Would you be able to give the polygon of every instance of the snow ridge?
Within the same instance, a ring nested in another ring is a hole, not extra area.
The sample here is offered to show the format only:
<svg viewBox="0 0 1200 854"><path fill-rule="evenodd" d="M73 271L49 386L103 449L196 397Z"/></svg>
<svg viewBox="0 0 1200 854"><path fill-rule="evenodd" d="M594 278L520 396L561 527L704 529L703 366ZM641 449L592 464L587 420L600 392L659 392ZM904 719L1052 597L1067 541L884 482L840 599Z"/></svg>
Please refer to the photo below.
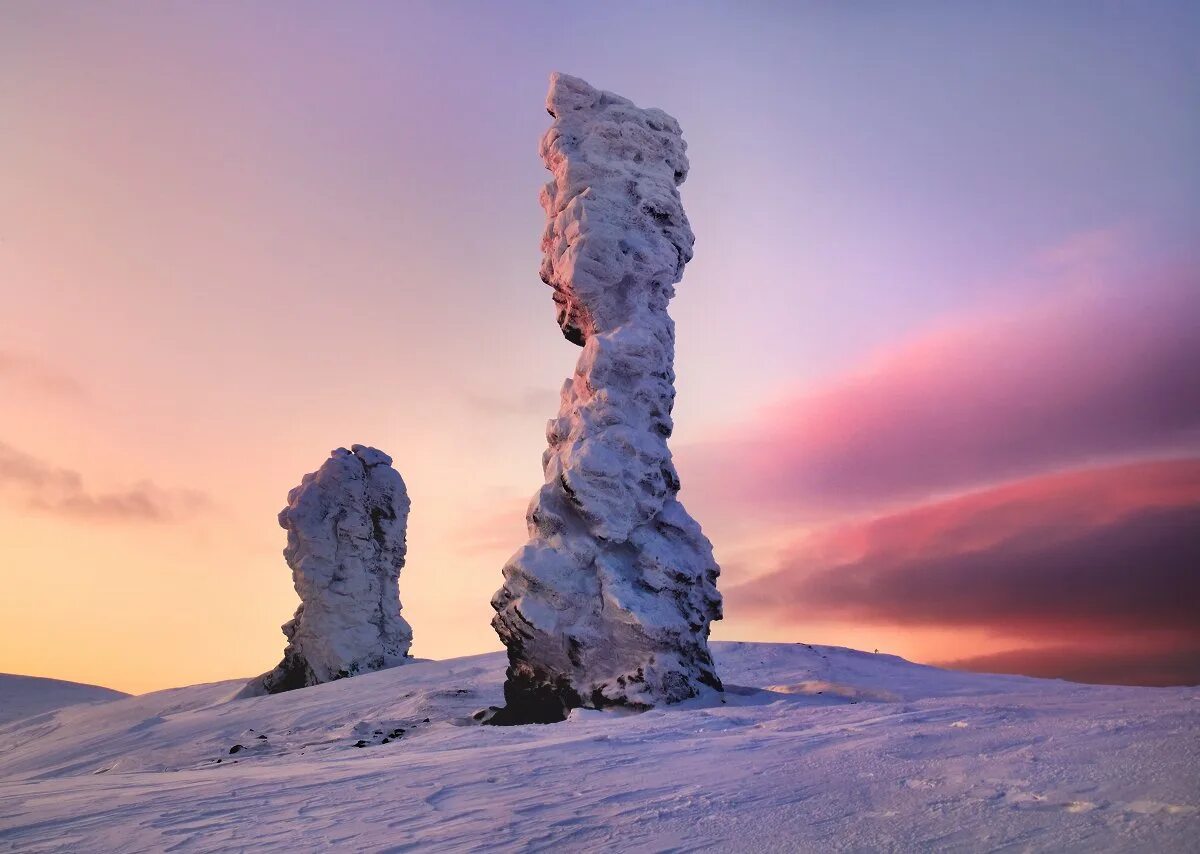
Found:
<svg viewBox="0 0 1200 854"><path fill-rule="evenodd" d="M495 729L476 725L475 711L501 701L502 653L417 663L282 695L229 702L242 682L197 685L98 704L72 706L0 727L0 850L157 852L391 850L499 852L632 850L805 851L978 851L1195 852L1200 830L1200 693L1194 688L1130 688L948 671L909 663L892 656L804 644L712 643L712 651L728 683L724 693L629 716L576 709L562 726Z"/></svg>
<svg viewBox="0 0 1200 854"><path fill-rule="evenodd" d="M105 702L128 697L126 693L99 686L48 678L10 674L0 674L0 725L71 705Z"/></svg>

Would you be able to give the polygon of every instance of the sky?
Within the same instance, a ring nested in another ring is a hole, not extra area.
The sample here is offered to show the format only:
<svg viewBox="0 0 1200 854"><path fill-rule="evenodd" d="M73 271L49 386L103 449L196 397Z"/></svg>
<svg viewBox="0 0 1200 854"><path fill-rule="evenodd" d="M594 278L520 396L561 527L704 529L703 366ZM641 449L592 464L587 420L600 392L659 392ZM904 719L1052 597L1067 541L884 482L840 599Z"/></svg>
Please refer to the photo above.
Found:
<svg viewBox="0 0 1200 854"><path fill-rule="evenodd" d="M0 671L58 677L136 692L260 673L278 662L295 599L276 516L290 488L339 446L373 444L393 455L413 501L401 595L418 657L440 658L498 649L489 604L506 558L525 542L524 507L539 485L545 425L578 352L557 330L549 290L538 279L545 90L550 71L561 70L679 118L693 168L681 191L698 243L670 311L678 324L675 451L686 505L713 541L727 610L714 638L832 643L971 668L1140 684L1200 683L1200 181L1200 8L1193 3L338 3L45 2L0 6Z"/></svg>

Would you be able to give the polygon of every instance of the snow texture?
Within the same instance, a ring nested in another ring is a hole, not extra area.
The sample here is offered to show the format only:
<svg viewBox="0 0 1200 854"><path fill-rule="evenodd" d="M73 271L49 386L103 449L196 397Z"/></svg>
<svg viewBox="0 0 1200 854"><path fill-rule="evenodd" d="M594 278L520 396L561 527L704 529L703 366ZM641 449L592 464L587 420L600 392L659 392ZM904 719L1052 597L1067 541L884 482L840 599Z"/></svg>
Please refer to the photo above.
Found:
<svg viewBox="0 0 1200 854"><path fill-rule="evenodd" d="M169 690L92 706L75 706L0 727L0 851L488 851L950 851L1194 852L1200 836L1200 689L1128 688L946 671L852 650L795 644L714 643L711 648L728 683L726 692L631 716L578 709L556 727L480 728L473 713L501 699L502 653L436 662L422 662L287 694L229 702L242 683L228 682Z"/></svg>
<svg viewBox="0 0 1200 854"><path fill-rule="evenodd" d="M39 677L8 674L0 674L0 725L16 720L71 705L104 702L130 696L125 693L98 686Z"/></svg>
<svg viewBox="0 0 1200 854"><path fill-rule="evenodd" d="M406 663L413 632L402 616L397 582L406 555L406 527L410 503L403 480L387 454L367 446L353 445L351 451L338 447L316 472L305 475L300 485L289 491L287 506L279 514L279 524L289 532L285 554L301 602L292 620L281 627L288 641L281 664L248 684L244 694L277 693Z"/></svg>
<svg viewBox="0 0 1200 854"><path fill-rule="evenodd" d="M691 254L694 239L677 190L688 174L685 146L677 121L659 109L640 109L627 100L564 74L553 74L546 106L555 120L541 141L540 154L553 176L540 195L547 216L541 277L553 288L558 322L566 338L583 348L573 376L564 383L558 416L549 422L543 464L545 484L531 502L527 515L530 540L504 567L504 585L493 599L493 625L510 653L503 709L493 723L560 721L568 708L619 706L646 708L722 689L707 644L710 622L722 616L711 544L675 497L681 485L666 442L673 429L675 327L666 309Z"/></svg>

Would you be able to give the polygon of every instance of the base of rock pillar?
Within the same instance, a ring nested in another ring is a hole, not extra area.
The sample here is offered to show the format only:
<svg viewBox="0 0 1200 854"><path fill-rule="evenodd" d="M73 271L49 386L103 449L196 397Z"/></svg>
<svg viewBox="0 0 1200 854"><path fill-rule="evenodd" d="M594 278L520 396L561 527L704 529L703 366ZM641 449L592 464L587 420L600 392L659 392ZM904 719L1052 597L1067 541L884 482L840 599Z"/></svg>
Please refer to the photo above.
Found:
<svg viewBox="0 0 1200 854"><path fill-rule="evenodd" d="M488 725L504 726L534 724L550 724L564 721L571 709L583 705L578 695L567 685L556 687L545 679L540 679L535 675L522 672L524 667L510 666L506 674L506 681L504 686L505 706L497 710L484 721Z"/></svg>

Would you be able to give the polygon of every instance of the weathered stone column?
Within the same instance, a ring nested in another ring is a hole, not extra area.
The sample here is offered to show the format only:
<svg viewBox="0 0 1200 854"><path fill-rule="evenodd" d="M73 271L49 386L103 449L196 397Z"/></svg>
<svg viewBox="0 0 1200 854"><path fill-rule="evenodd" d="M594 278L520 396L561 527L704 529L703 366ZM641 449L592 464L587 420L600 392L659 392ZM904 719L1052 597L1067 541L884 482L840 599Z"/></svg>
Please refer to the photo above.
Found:
<svg viewBox="0 0 1200 854"><path fill-rule="evenodd" d="M541 278L553 288L558 322L566 338L584 348L573 375L563 386L559 412L546 429L549 446L543 457L545 483L527 510L530 540L504 567L504 585L493 599L494 627L509 650L505 708L492 719L495 724L560 721L569 707L644 707L683 700L721 687L707 644L710 622L722 616L711 544L676 498L680 485L666 440L672 433L674 325L666 309L692 252L693 236L676 187L686 179L688 163L678 122L659 109L644 109L568 75L554 74L546 106L554 119L539 148L553 177L540 194L547 218Z"/></svg>
<svg viewBox="0 0 1200 854"><path fill-rule="evenodd" d="M406 556L406 527L410 504L403 479L392 466L392 458L377 449L355 444L350 451L339 447L315 473L307 474L288 495L288 504L279 514L279 524L289 532L285 554L301 602L292 620L281 627L288 640L280 665L249 683L242 695L282 692L405 663L412 640L412 630L402 616L397 581Z"/></svg>

